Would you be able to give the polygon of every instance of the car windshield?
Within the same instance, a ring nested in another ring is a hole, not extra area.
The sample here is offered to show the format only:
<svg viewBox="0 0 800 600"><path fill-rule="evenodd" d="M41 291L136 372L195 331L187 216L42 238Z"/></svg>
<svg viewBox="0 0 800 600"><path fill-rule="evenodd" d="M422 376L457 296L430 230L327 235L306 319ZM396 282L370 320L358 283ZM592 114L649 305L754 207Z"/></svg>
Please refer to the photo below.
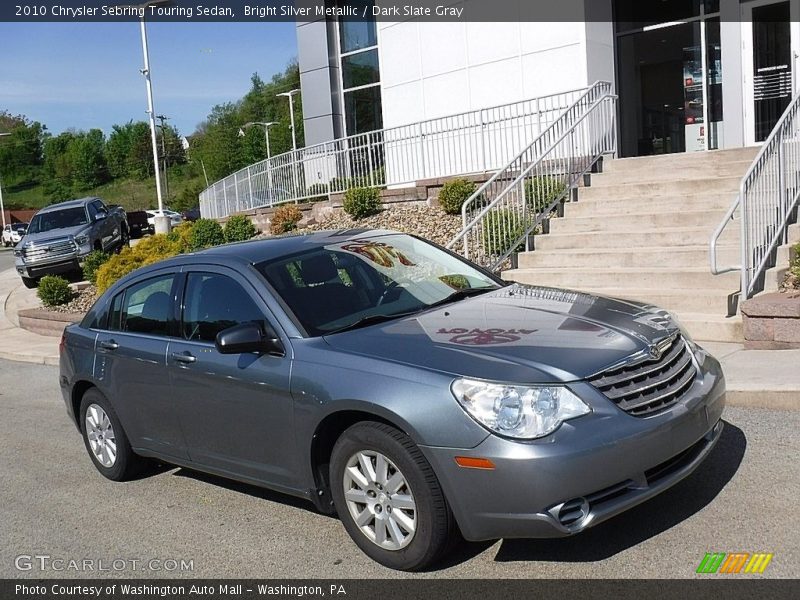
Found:
<svg viewBox="0 0 800 600"><path fill-rule="evenodd" d="M396 318L499 288L503 284L468 263L422 240L402 234L367 235L322 247L317 247L289 256L261 263L257 267L291 310L310 336L330 334Z"/></svg>
<svg viewBox="0 0 800 600"><path fill-rule="evenodd" d="M35 215L31 221L28 229L28 233L32 234L45 232L56 229L73 227L87 224L88 220L86 212L83 207L69 208L49 211Z"/></svg>

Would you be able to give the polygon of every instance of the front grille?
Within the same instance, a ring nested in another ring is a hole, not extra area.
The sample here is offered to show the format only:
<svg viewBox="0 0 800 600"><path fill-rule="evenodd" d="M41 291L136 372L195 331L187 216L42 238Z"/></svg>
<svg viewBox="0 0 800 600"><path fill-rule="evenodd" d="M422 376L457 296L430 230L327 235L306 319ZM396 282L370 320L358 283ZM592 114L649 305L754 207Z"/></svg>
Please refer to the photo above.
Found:
<svg viewBox="0 0 800 600"><path fill-rule="evenodd" d="M53 262L65 258L72 258L76 253L77 247L71 238L60 239L43 242L38 242L34 245L24 247L22 250L22 256L26 263L49 262Z"/></svg>
<svg viewBox="0 0 800 600"><path fill-rule="evenodd" d="M681 335L677 335L659 359L645 359L634 364L620 367L602 373L589 379L590 383L624 411L635 416L646 416L668 408L677 402L692 384L696 374L696 368L690 351Z"/></svg>

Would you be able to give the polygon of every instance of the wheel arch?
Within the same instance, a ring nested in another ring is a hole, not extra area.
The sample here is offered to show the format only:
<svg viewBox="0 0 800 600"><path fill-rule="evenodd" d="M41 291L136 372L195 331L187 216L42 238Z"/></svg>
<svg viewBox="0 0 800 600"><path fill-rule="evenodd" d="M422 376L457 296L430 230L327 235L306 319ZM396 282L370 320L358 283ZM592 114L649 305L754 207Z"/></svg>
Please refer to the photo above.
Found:
<svg viewBox="0 0 800 600"><path fill-rule="evenodd" d="M78 380L73 384L70 398L72 410L78 430L82 432L80 413L80 406L84 395L91 389L97 387L94 383L88 380Z"/></svg>
<svg viewBox="0 0 800 600"><path fill-rule="evenodd" d="M359 408L346 408L326 415L318 424L311 439L310 453L309 457L315 488L312 492L312 499L319 510L324 513L331 514L335 513L330 492L329 469L331 453L336 442L344 431L353 425L360 422L369 421L382 423L395 428L407 435L413 437L407 426L403 425L399 417L388 415L381 415Z"/></svg>

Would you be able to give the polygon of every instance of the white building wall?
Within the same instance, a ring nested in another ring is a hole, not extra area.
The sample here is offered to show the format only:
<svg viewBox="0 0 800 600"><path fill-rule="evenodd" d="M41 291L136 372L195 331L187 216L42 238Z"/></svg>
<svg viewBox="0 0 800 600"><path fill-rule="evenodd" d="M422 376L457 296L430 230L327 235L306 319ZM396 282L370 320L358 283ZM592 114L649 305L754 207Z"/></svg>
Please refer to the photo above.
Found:
<svg viewBox="0 0 800 600"><path fill-rule="evenodd" d="M582 22L556 23L521 22L511 23L420 23L416 21L378 23L384 127L391 127L580 88L590 84L587 54L587 24ZM613 49L605 72L613 80Z"/></svg>

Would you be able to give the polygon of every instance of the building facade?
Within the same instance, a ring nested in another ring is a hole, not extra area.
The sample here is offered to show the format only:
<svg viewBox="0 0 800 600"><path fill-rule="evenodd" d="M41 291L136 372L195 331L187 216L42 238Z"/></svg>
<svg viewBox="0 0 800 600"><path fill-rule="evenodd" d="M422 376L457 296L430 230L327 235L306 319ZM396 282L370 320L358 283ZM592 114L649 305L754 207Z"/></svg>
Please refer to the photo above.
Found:
<svg viewBox="0 0 800 600"><path fill-rule="evenodd" d="M766 139L797 88L796 60L800 52L800 0L663 0L650 4L643 16L640 0L562 0L584 19L567 22L536 22L535 4L520 0L518 22L425 22L415 19L398 22L318 20L296 24L306 140L308 146L374 130L395 127L586 87L599 80L610 81L619 97L618 125L619 153L622 157L697 151L752 145Z"/></svg>

